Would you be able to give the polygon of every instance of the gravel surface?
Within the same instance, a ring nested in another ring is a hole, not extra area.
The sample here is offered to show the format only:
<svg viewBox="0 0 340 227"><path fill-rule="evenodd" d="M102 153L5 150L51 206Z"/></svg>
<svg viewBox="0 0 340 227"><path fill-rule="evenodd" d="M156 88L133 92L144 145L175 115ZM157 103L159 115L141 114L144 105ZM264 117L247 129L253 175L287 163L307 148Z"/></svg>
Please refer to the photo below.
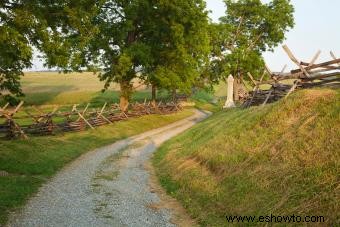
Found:
<svg viewBox="0 0 340 227"><path fill-rule="evenodd" d="M160 202L158 195L149 188L149 173L143 166L159 145L165 141L191 127L208 116L208 114L197 110L193 116L164 127L144 133L140 135L126 139L88 153L84 155L66 167L41 188L35 197L31 198L25 207L10 217L9 226L41 227L84 226L139 226L143 227L152 226L175 226L170 220L172 216L171 210L165 209L152 209L152 204Z"/></svg>

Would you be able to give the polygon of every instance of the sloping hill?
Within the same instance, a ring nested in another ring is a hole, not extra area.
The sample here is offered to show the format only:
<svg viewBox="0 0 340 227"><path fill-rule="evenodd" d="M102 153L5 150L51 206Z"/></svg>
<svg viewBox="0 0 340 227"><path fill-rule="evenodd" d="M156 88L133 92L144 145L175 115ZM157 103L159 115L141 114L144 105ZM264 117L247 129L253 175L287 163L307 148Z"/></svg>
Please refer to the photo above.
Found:
<svg viewBox="0 0 340 227"><path fill-rule="evenodd" d="M206 226L227 226L231 224L227 222L226 216L233 215L299 215L303 217L307 215L321 215L325 217L327 226L339 224L340 178L340 90L318 89L316 90L304 90L296 93L286 100L262 108L258 107L245 110L236 109L218 113L185 133L164 144L154 157L153 162L162 185L166 188L168 192L182 202L192 216L197 219L200 224ZM322 226L326 223L318 223Z"/></svg>

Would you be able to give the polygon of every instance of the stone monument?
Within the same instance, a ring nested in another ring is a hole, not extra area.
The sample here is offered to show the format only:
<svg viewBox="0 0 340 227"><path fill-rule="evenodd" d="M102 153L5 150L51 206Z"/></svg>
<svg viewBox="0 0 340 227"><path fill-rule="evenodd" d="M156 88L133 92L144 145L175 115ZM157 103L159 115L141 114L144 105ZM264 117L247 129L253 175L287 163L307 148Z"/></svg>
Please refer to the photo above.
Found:
<svg viewBox="0 0 340 227"><path fill-rule="evenodd" d="M227 80L228 87L227 100L223 108L225 109L227 108L231 108L235 107L235 104L233 100L233 87L234 79L232 75L229 75L228 79Z"/></svg>

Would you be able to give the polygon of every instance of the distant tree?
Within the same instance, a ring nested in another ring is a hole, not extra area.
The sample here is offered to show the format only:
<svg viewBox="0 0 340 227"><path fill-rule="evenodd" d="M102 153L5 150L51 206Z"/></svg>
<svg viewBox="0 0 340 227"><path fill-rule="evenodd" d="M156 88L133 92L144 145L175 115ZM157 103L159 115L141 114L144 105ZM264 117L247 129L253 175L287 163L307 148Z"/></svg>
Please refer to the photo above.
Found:
<svg viewBox="0 0 340 227"><path fill-rule="evenodd" d="M31 63L33 50L33 46L44 53L46 61L46 66L57 66L65 68L63 69L79 68L81 64L80 50L95 31L95 28L89 26L91 21L91 15L95 14L96 6L96 0L84 0L80 1L72 0L48 1L40 0L2 0L0 3L0 97L12 95L20 96L22 93L20 86L20 78L23 74L23 69L31 67Z"/></svg>
<svg viewBox="0 0 340 227"><path fill-rule="evenodd" d="M270 51L285 39L285 33L294 26L294 20L293 15L294 9L289 0L273 0L268 3L262 3L261 0L224 0L227 8L226 12L226 16L222 17L219 24L212 24L212 31L211 36L214 42L214 46L208 75L216 79L224 78L231 74L236 78L234 99L238 100L238 91L241 85L241 81L245 79L244 74L251 71L255 77L259 76L264 64L262 53L266 51Z"/></svg>

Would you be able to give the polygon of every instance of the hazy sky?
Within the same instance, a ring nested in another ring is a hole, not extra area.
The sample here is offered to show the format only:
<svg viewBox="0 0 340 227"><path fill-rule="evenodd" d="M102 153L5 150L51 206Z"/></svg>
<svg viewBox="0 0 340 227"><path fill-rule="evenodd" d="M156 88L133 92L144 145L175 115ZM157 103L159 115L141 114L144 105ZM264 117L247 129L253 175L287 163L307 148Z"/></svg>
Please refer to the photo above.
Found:
<svg viewBox="0 0 340 227"><path fill-rule="evenodd" d="M340 15L339 11L340 7L340 0L291 0L295 8L295 26L286 36L284 43L288 45L298 59L308 62L319 49L322 51L319 61L330 60L329 52L332 50L340 58ZM289 68L295 67L288 58L280 45L273 53L266 53L264 54L266 62L273 71L280 71L285 64L288 64ZM210 16L215 22L220 17L224 15L225 11L223 0L207 0L208 9L212 11ZM33 70L42 69L42 63L35 59L34 62ZM265 0L263 1L267 2L270 0Z"/></svg>

